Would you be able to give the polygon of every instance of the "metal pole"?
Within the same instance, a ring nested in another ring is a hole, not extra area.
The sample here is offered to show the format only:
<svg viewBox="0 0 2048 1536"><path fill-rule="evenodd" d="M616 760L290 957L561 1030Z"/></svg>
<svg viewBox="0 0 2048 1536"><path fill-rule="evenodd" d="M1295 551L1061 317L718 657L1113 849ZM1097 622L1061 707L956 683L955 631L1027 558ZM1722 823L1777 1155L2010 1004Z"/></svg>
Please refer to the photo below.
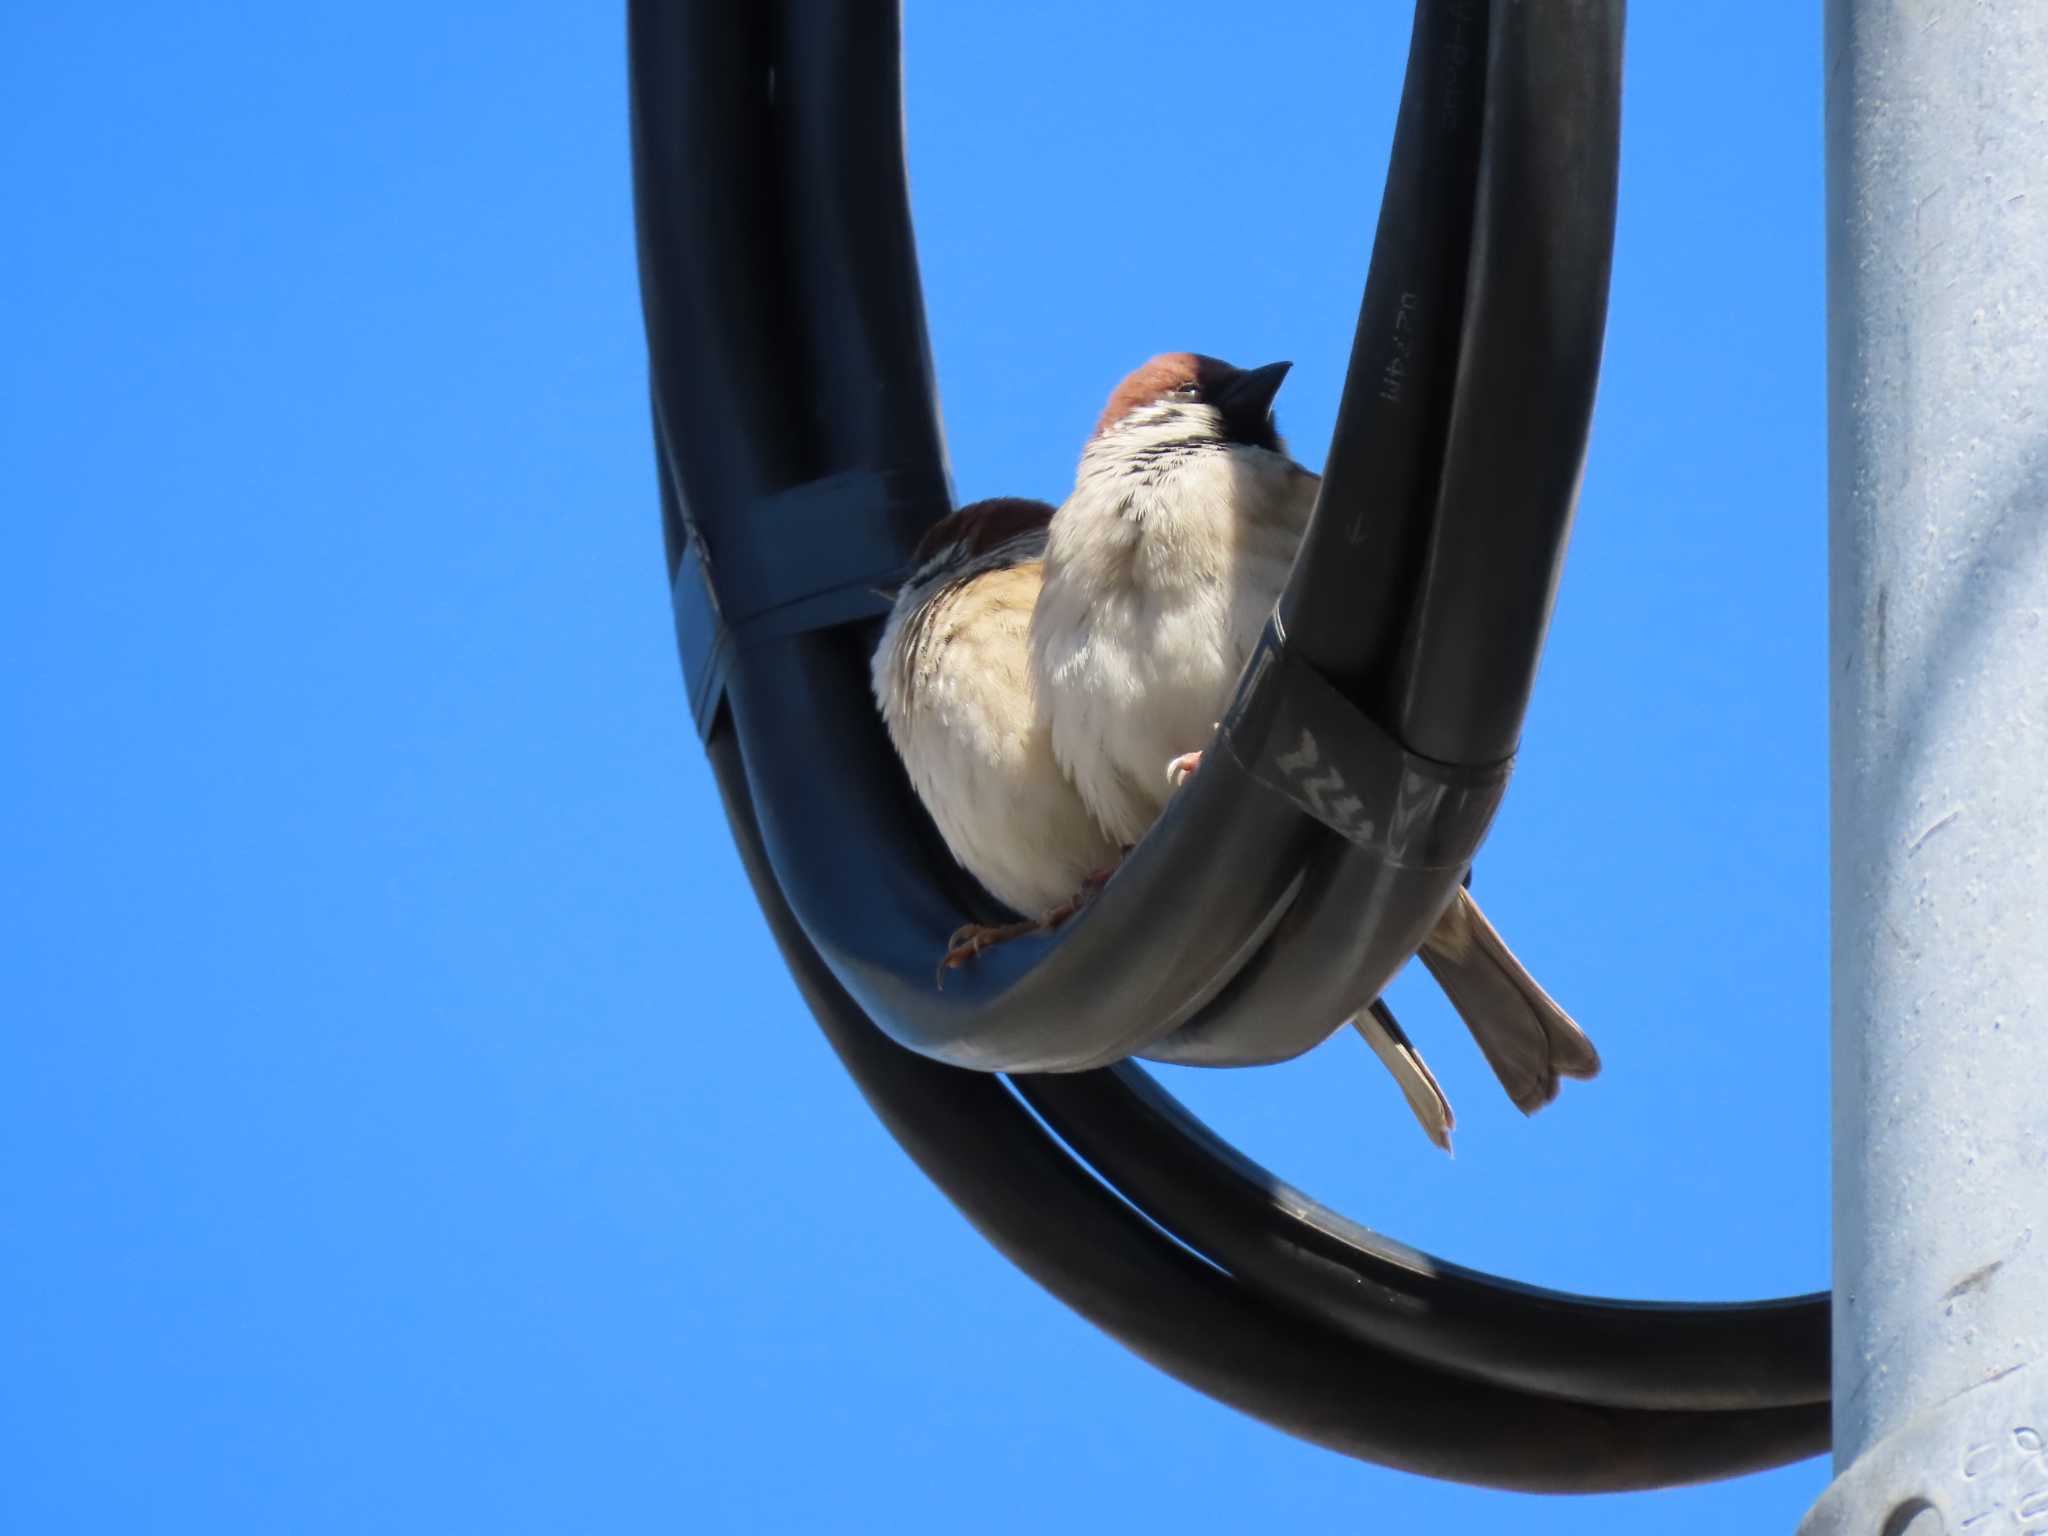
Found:
<svg viewBox="0 0 2048 1536"><path fill-rule="evenodd" d="M1827 0L1826 60L1830 439L1835 1297L1833 1355L1836 1480L1800 1529L1810 1533L2048 1532L2048 842L2048 5L2041 0Z"/></svg>

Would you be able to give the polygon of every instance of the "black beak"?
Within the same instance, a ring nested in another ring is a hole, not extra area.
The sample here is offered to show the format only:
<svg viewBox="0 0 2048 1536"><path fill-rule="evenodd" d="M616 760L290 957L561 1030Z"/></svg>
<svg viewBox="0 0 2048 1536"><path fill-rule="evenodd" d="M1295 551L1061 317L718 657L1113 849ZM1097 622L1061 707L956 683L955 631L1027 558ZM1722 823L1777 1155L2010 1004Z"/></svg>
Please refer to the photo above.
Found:
<svg viewBox="0 0 2048 1536"><path fill-rule="evenodd" d="M1269 445L1275 433L1270 418L1272 402L1291 367L1291 362L1282 361L1247 370L1241 370L1209 389L1210 401L1222 414L1228 435L1235 440Z"/></svg>

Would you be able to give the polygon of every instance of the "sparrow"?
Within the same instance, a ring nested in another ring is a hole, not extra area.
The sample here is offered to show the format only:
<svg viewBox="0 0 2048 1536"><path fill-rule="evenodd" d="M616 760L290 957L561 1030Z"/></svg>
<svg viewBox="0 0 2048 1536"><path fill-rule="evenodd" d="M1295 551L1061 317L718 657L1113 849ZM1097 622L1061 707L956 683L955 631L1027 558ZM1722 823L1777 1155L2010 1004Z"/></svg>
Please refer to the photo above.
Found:
<svg viewBox="0 0 2048 1536"><path fill-rule="evenodd" d="M1041 587L1050 504L1020 498L997 498L965 506L931 526L911 556L912 575L897 591L871 666L871 686L888 733L915 789L956 861L1020 918L1011 924L966 924L950 938L938 975L1000 941L1055 927L1086 905L1119 862L1126 848L1104 829L1053 754L1051 726L1030 659L1030 625ZM1390 1072L1430 1140L1447 1151L1455 1117L1433 1074L1384 1002L1377 1002L1354 1023Z"/></svg>
<svg viewBox="0 0 2048 1536"><path fill-rule="evenodd" d="M1029 654L1030 621L1041 587L1046 536L1053 508L1043 501L998 497L965 506L934 523L913 552L909 578L897 591L871 666L871 686L889 735L917 794L957 862L1021 920L1005 925L968 924L952 935L939 975L997 941L1056 926L1080 908L1121 857L1122 848L1101 826L1055 757Z"/></svg>
<svg viewBox="0 0 2048 1536"><path fill-rule="evenodd" d="M1043 585L1031 623L1031 661L1050 722L1052 753L1108 835L1127 844L1143 834L1199 759L1288 578L1316 501L1320 478L1290 458L1271 411L1289 363L1242 370L1212 357L1178 351L1153 358L1118 384L1083 450L1073 491L1051 519L1044 550ZM1554 1100L1563 1076L1591 1078L1601 1065L1592 1042L1522 966L1462 886L1419 952L1424 963L1459 1013L1511 1100L1527 1115Z"/></svg>

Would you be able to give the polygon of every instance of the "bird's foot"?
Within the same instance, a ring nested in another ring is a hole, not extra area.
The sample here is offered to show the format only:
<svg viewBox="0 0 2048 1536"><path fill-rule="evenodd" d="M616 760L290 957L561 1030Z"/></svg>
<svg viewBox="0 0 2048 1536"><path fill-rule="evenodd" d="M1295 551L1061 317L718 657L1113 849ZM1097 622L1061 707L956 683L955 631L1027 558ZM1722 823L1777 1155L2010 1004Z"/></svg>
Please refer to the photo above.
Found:
<svg viewBox="0 0 2048 1536"><path fill-rule="evenodd" d="M942 989L947 971L967 963L988 949L1017 938L1052 931L1084 910L1091 904L1114 873L1117 866L1113 864L1088 875L1074 895L1047 910L1037 919L994 925L971 923L958 928L951 936L937 971L937 985Z"/></svg>
<svg viewBox="0 0 2048 1536"><path fill-rule="evenodd" d="M949 938L948 947L939 964L937 972L937 984L942 989L947 971L967 963L983 952L1005 942L1042 931L1046 926L1044 920L1020 920L1012 923L993 925L971 923L960 926Z"/></svg>

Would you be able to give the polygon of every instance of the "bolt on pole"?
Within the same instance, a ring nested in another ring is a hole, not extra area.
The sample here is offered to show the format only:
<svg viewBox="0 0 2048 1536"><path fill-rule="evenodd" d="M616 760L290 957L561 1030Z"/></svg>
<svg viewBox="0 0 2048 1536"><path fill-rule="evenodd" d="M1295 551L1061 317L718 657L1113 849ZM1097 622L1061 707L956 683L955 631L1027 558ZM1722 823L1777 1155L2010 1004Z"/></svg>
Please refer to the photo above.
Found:
<svg viewBox="0 0 2048 1536"><path fill-rule="evenodd" d="M1928 1536L1945 1531L2048 1532L2048 895L2048 0L1827 0L1825 49L1828 265L1834 1220L1833 1424L1836 1480L1800 1528L1811 1535Z"/></svg>

